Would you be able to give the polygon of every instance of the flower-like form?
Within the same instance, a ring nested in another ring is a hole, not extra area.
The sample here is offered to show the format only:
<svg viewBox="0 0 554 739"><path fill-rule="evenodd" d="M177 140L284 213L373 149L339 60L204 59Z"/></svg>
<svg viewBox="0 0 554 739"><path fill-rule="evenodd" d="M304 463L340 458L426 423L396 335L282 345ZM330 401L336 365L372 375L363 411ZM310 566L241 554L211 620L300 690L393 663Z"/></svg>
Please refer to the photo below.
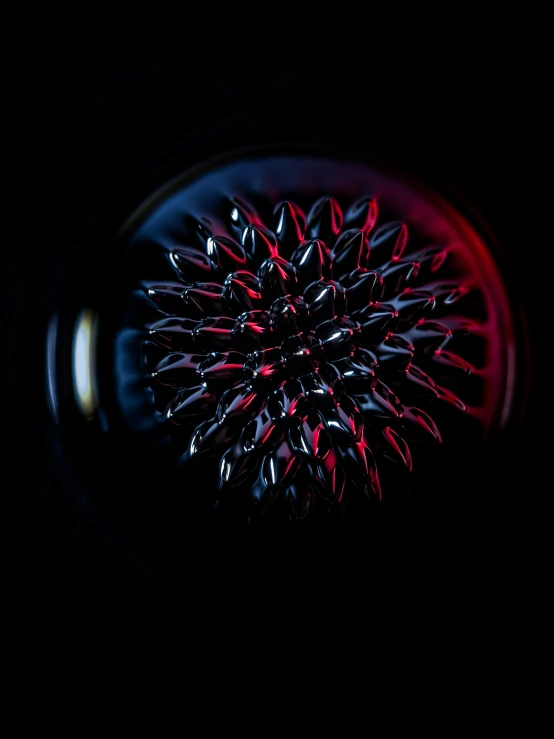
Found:
<svg viewBox="0 0 554 739"><path fill-rule="evenodd" d="M434 416L446 411L463 412L469 409L447 383L450 376L468 377L475 371L470 362L445 348L456 330L471 331L467 320L453 312L452 306L469 291L456 278L437 278L448 258L448 248L417 243L409 246L408 226L403 222L379 217L377 200L367 196L344 208L332 197L322 197L304 210L288 199L274 206L272 223L264 223L252 205L237 198L230 201L225 233L215 231L201 219L193 220L194 243L166 248L165 255L175 275L172 281L143 283L142 288L164 316L144 325L149 339L161 352L149 368L154 395L163 401L165 423L183 438L183 458L218 465L218 482L212 501L215 506L241 501L250 516L269 513L278 501L292 520L303 520L319 501L332 510L347 505L349 495L381 499L380 466L396 464L410 472L414 445L426 440L440 444L441 434Z"/></svg>

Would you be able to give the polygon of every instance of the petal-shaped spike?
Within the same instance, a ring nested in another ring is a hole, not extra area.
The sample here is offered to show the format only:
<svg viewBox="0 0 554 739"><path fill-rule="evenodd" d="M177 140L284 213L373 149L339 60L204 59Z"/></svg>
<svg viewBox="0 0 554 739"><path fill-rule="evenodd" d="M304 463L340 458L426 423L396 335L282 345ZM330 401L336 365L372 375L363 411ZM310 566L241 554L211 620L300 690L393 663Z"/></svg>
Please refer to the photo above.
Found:
<svg viewBox="0 0 554 739"><path fill-rule="evenodd" d="M225 271L234 271L246 268L247 260L246 253L243 247L231 238L225 236L209 237L206 243L206 251L208 256L214 263L219 268Z"/></svg>
<svg viewBox="0 0 554 739"><path fill-rule="evenodd" d="M183 293L183 299L187 307L196 317L224 315L228 312L229 308L227 303L223 299L221 294L222 286L216 283L208 282L210 283L196 283L192 286L185 289Z"/></svg>
<svg viewBox="0 0 554 739"><path fill-rule="evenodd" d="M363 434L364 424L363 417L357 405L346 393L341 399L340 403L330 410L321 410L320 413L328 430L337 443L343 445L350 445L355 442L361 440Z"/></svg>
<svg viewBox="0 0 554 739"><path fill-rule="evenodd" d="M387 300L396 293L407 288L423 285L433 293L433 289L429 287L431 275L438 270L446 260L447 250L435 247L418 251L400 259L386 262L377 270L384 280L384 288L383 299Z"/></svg>
<svg viewBox="0 0 554 739"><path fill-rule="evenodd" d="M336 455L332 449L330 453L316 468L315 477L319 483L318 490L322 497L333 502L340 503L343 497L346 488L347 480L343 466L338 461Z"/></svg>
<svg viewBox="0 0 554 739"><path fill-rule="evenodd" d="M366 442L363 440L351 446L340 450L345 467L346 475L362 483L366 486L368 493L380 501L382 499L382 495L376 460L373 452Z"/></svg>
<svg viewBox="0 0 554 739"><path fill-rule="evenodd" d="M308 214L307 219L307 234L308 238L322 239L328 247L332 247L336 237L341 230L343 219L342 209L336 200L331 197L322 197L313 205Z"/></svg>
<svg viewBox="0 0 554 739"><path fill-rule="evenodd" d="M364 460L364 465L367 472L368 488L369 494L375 497L378 501L382 501L382 494L377 465L373 452L366 444L358 443L355 447L359 453L359 457Z"/></svg>
<svg viewBox="0 0 554 739"><path fill-rule="evenodd" d="M361 270L354 273L350 273L348 276L346 295L347 295L347 303L349 311L353 311L361 309L380 300L383 293L383 279L377 272Z"/></svg>
<svg viewBox="0 0 554 739"><path fill-rule="evenodd" d="M383 290L382 297L386 300L395 295L400 291L411 285L416 279L420 271L420 263L412 259L387 262L384 266L377 270L383 280Z"/></svg>
<svg viewBox="0 0 554 739"><path fill-rule="evenodd" d="M337 369L345 386L348 393L357 394L371 391L372 383L376 376L377 362L374 355L367 350L360 348L352 356L345 359L335 361L334 365Z"/></svg>
<svg viewBox="0 0 554 739"><path fill-rule="evenodd" d="M433 358L437 363L459 370L465 374L469 375L475 372L475 368L471 364L461 357L451 352L439 348L434 353Z"/></svg>
<svg viewBox="0 0 554 739"><path fill-rule="evenodd" d="M286 440L283 440L281 444L264 456L261 467L261 475L266 486L273 486L288 485L292 480L299 469L302 461L296 456Z"/></svg>
<svg viewBox="0 0 554 739"><path fill-rule="evenodd" d="M343 497L346 487L346 475L342 465L336 464L330 472L330 476L329 489L338 504L342 502Z"/></svg>
<svg viewBox="0 0 554 739"><path fill-rule="evenodd" d="M436 442L442 443L442 438L439 430L435 422L430 416L420 409L412 406L408 406L404 408L403 421L409 424L409 431L410 437L420 441L428 441L431 439Z"/></svg>
<svg viewBox="0 0 554 739"><path fill-rule="evenodd" d="M409 369L406 374L407 379L417 384L424 391L454 406L460 410L465 411L466 407L465 403L452 392L448 389L440 386L428 375L418 367L412 365Z"/></svg>
<svg viewBox="0 0 554 739"><path fill-rule="evenodd" d="M273 485L268 485L264 473L267 471L270 477L270 472L262 461L258 477L253 483L249 492L249 522L255 521L258 517L266 515L268 511L276 501L280 494L280 487Z"/></svg>
<svg viewBox="0 0 554 739"><path fill-rule="evenodd" d="M378 379L374 384L373 397L381 407L389 416L398 417L402 416L403 411L403 407L397 396L392 392L388 386Z"/></svg>
<svg viewBox="0 0 554 739"><path fill-rule="evenodd" d="M225 281L222 294L232 307L234 311L240 312L249 311L254 309L260 305L262 298L261 289L258 278L250 272L242 270L228 274Z"/></svg>
<svg viewBox="0 0 554 739"><path fill-rule="evenodd" d="M436 280L425 285L425 289L432 293L438 302L446 306L451 306L456 304L471 293L470 285L461 285L457 283Z"/></svg>
<svg viewBox="0 0 554 739"><path fill-rule="evenodd" d="M389 302L397 309L399 316L399 327L410 326L417 321L428 316L434 309L436 304L436 300L432 293L427 290L416 290L406 289L401 293Z"/></svg>
<svg viewBox="0 0 554 739"><path fill-rule="evenodd" d="M344 395L338 408L338 415L341 419L343 423L347 424L349 432L356 443L362 440L364 432L364 419L362 414L357 405L350 396Z"/></svg>
<svg viewBox="0 0 554 739"><path fill-rule="evenodd" d="M477 321L486 323L488 314L484 296L482 291L476 289L470 285L460 285L450 290L443 290L441 297L437 296L437 301L442 303L445 308L453 308L460 313Z"/></svg>
<svg viewBox="0 0 554 739"><path fill-rule="evenodd" d="M361 338L361 333L359 324L347 317L332 319L321 324L317 328L315 333L317 337L323 342L326 354L329 360L341 359L350 356L358 345Z"/></svg>
<svg viewBox="0 0 554 739"><path fill-rule="evenodd" d="M449 255L449 250L443 247L437 246L430 246L411 253L406 259L416 261L420 266L419 273L417 278L420 283L426 282L430 280L434 273L438 272L445 263Z"/></svg>
<svg viewBox="0 0 554 739"><path fill-rule="evenodd" d="M376 303L352 314L360 325L365 342L369 345L376 345L382 341L389 332L396 330L398 319L398 313L393 305L384 303Z"/></svg>
<svg viewBox="0 0 554 739"><path fill-rule="evenodd" d="M321 340L312 333L304 333L302 336L302 340L305 346L309 351L311 357L316 367L325 362L326 356L325 349ZM333 368L331 365L326 365L331 372ZM333 380L337 378L333 375Z"/></svg>
<svg viewBox="0 0 554 739"><path fill-rule="evenodd" d="M278 256L278 249L277 240L273 232L260 225L250 225L245 228L241 238L245 251L256 265L269 258Z"/></svg>
<svg viewBox="0 0 554 739"><path fill-rule="evenodd" d="M281 354L279 347L272 347L250 353L244 365L244 375L249 385L253 388L261 390L265 388L265 390L280 384L286 379L286 367Z"/></svg>
<svg viewBox="0 0 554 739"><path fill-rule="evenodd" d="M197 243L202 249L205 249L207 240L211 237L212 231L212 224L207 218L197 219L191 216L189 216L186 220L188 227L194 236Z"/></svg>
<svg viewBox="0 0 554 739"><path fill-rule="evenodd" d="M295 335L290 335L281 345L280 350L290 376L293 377L300 377L314 371L323 357L324 351L322 344L314 337L307 337Z"/></svg>
<svg viewBox="0 0 554 739"><path fill-rule="evenodd" d="M198 354L171 353L162 359L155 367L152 376L161 384L172 387L186 387L191 381L193 384L197 383L196 371L199 364L206 359L206 355Z"/></svg>
<svg viewBox="0 0 554 739"><path fill-rule="evenodd" d="M322 360L318 368L318 374L321 378L331 390L330 392L336 397L336 401L337 403L341 395L345 390L344 385L341 379L340 374L334 364ZM317 340L317 336L313 338Z"/></svg>
<svg viewBox="0 0 554 739"><path fill-rule="evenodd" d="M153 377L156 366L167 357L167 351L154 342L145 339L145 340L141 342L141 365L143 369ZM160 403L155 403L156 409L163 411L163 409L167 403L167 397L164 397ZM172 354L182 355L182 352L172 352ZM157 389L151 382L150 384L155 390Z"/></svg>
<svg viewBox="0 0 554 739"><path fill-rule="evenodd" d="M435 280L426 282L425 287L436 299L440 303L445 304L449 304L453 301L450 299L450 303L446 303L446 300L453 297L456 303L456 296L461 286L457 283L444 280ZM462 286L462 292L465 293L470 289L465 286Z"/></svg>
<svg viewBox="0 0 554 739"><path fill-rule="evenodd" d="M230 388L221 395L217 408L215 419L220 423L227 421L227 412L232 403L236 400L241 393L244 392L245 387L242 383L236 386L237 387ZM237 418L238 414L235 414L235 419Z"/></svg>
<svg viewBox="0 0 554 739"><path fill-rule="evenodd" d="M166 414L169 421L180 424L192 421L199 417L212 416L216 406L217 398L214 394L209 391L203 383L189 388L185 388L179 391L167 408Z"/></svg>
<svg viewBox="0 0 554 739"><path fill-rule="evenodd" d="M430 272L437 272L443 265L449 257L449 251L446 249L442 249L434 253L429 251L430 260L430 264L429 266ZM423 264L423 260L420 260L422 264Z"/></svg>
<svg viewBox="0 0 554 739"><path fill-rule="evenodd" d="M278 425L271 416L271 411L265 406L259 414L247 423L242 430L238 442L244 452L251 452L255 450L261 450L262 447L271 448L282 434Z"/></svg>
<svg viewBox="0 0 554 739"><path fill-rule="evenodd" d="M452 305L458 302L461 298L466 296L470 291L469 286L463 285L458 285L453 289L443 298L443 302L447 305Z"/></svg>
<svg viewBox="0 0 554 739"><path fill-rule="evenodd" d="M179 314L183 312L183 295L188 286L182 283L170 281L162 283L155 283L147 282L143 283L143 288L148 296L156 305L162 311L169 314Z"/></svg>
<svg viewBox="0 0 554 739"><path fill-rule="evenodd" d="M245 386L235 395L225 392L222 396L217 411L226 420L240 420L245 423L250 419L254 418L262 411L264 404L264 397L258 393L254 392L249 388Z"/></svg>
<svg viewBox="0 0 554 739"><path fill-rule="evenodd" d="M207 432L214 424L214 419L209 419L198 424L194 430L187 445L184 457L187 460L195 457L204 437ZM216 451L214 447L214 452Z"/></svg>
<svg viewBox="0 0 554 739"><path fill-rule="evenodd" d="M243 313L236 319L233 330L233 335L239 348L244 349L246 352L270 346L275 344L273 337L273 325L266 311L258 310Z"/></svg>
<svg viewBox="0 0 554 739"><path fill-rule="evenodd" d="M331 437L336 445L347 446L353 444L353 437L351 432L349 419L345 413L336 405L331 408L324 409L320 409L319 412Z"/></svg>
<svg viewBox="0 0 554 739"><path fill-rule="evenodd" d="M347 228L357 228L367 233L375 226L378 216L378 206L376 200L371 197L367 196L360 199L350 206L346 212L344 218L344 226Z"/></svg>
<svg viewBox="0 0 554 739"><path fill-rule="evenodd" d="M281 392L281 385L277 389L268 394L267 399L267 410L272 420L276 424L285 419L287 415L284 409L283 398Z"/></svg>
<svg viewBox="0 0 554 739"><path fill-rule="evenodd" d="M394 369L399 369L406 368L410 363L414 354L414 347L403 337L390 332L375 350L379 358L379 366Z"/></svg>
<svg viewBox="0 0 554 739"><path fill-rule="evenodd" d="M393 453L395 458L400 460L410 472L412 469L412 459L409 447L405 440L393 429L389 425L383 429L383 435L387 443L389 448Z"/></svg>
<svg viewBox="0 0 554 739"><path fill-rule="evenodd" d="M216 271L216 267L208 255L198 248L184 246L173 249L169 254L169 258L172 265L177 271L179 275L183 277L186 282L192 283L196 281L209 279Z"/></svg>
<svg viewBox="0 0 554 739"><path fill-rule="evenodd" d="M290 201L284 201L276 206L274 212L275 230L279 243L279 251L282 256L288 258L304 238L306 227L306 219L302 210L294 203Z"/></svg>
<svg viewBox="0 0 554 739"><path fill-rule="evenodd" d="M232 352L212 353L199 364L196 371L201 381L205 382L209 381L211 382L222 381L228 384L240 383L243 375L243 364L246 358L245 355L238 352L230 351Z"/></svg>
<svg viewBox="0 0 554 739"><path fill-rule="evenodd" d="M313 509L317 499L317 492L313 477L309 469L308 465L302 465L292 484L287 487L284 494L285 500L288 504L290 520L294 523L298 523L306 519Z"/></svg>
<svg viewBox="0 0 554 739"><path fill-rule="evenodd" d="M486 335L486 325L476 320L470 319L464 316L456 314L445 314L440 317L440 323L452 331L453 335L461 336L468 335L482 336Z"/></svg>
<svg viewBox="0 0 554 739"><path fill-rule="evenodd" d="M303 297L297 296L287 295L276 299L271 305L269 309L269 316L280 338L291 336L291 335L309 330L311 326L310 313L307 305Z"/></svg>
<svg viewBox="0 0 554 739"><path fill-rule="evenodd" d="M406 376L407 380L415 384L424 391L432 396L439 397L439 388L431 377L417 366L413 364L407 369Z"/></svg>
<svg viewBox="0 0 554 739"><path fill-rule="evenodd" d="M428 354L433 354L438 348L443 349L451 339L452 335L451 329L441 323L422 319L418 321L412 328L404 332L403 335L414 347L417 352Z"/></svg>
<svg viewBox="0 0 554 739"><path fill-rule="evenodd" d="M235 319L228 317L222 316L220 317L209 317L202 320L195 326L192 333L197 346L203 350L210 351L215 351L228 348L234 343L232 334L235 323Z"/></svg>
<svg viewBox="0 0 554 739"><path fill-rule="evenodd" d="M317 412L311 411L302 421L298 423L289 430L289 441L294 453L312 460L323 460L329 453L332 447L331 437L324 424L321 417Z"/></svg>
<svg viewBox="0 0 554 739"><path fill-rule="evenodd" d="M194 330L200 323L191 319L170 317L161 320L151 324L149 328L149 337L158 344L172 351L183 351L192 350L194 345Z"/></svg>
<svg viewBox="0 0 554 739"><path fill-rule="evenodd" d="M356 361L360 363L369 368L377 375L379 369L379 365L376 354L372 351L364 347L360 347L357 351L355 357Z"/></svg>
<svg viewBox="0 0 554 739"><path fill-rule="evenodd" d="M314 282L305 289L304 298L309 307L313 320L314 327L330 319L343 317L346 310L346 292L344 288L340 283L333 281L321 281Z"/></svg>
<svg viewBox="0 0 554 739"><path fill-rule="evenodd" d="M207 459L221 453L221 448L228 448L230 444L234 444L238 431L224 423L219 423L213 419L202 423L197 426L192 435L188 446L187 453L187 457L203 458Z"/></svg>
<svg viewBox="0 0 554 739"><path fill-rule="evenodd" d="M375 229L370 238L370 243L371 261L374 268L378 265L390 260L396 260L401 257L406 247L408 236L408 228L404 223L397 221L384 224Z"/></svg>
<svg viewBox="0 0 554 739"><path fill-rule="evenodd" d="M453 406L459 410L466 411L467 407L465 403L454 393L448 389L443 387L437 386L438 390L438 397L442 400Z"/></svg>
<svg viewBox="0 0 554 739"><path fill-rule="evenodd" d="M296 267L299 281L304 285L310 284L313 280L328 279L332 278L332 256L330 251L322 240L318 239L304 240L292 254L290 262Z"/></svg>
<svg viewBox="0 0 554 739"><path fill-rule="evenodd" d="M299 293L298 277L295 267L290 263L280 257L273 257L263 262L258 272L258 276L261 282L264 299L268 306L278 298L288 294L295 295Z"/></svg>
<svg viewBox="0 0 554 739"><path fill-rule="evenodd" d="M462 313L482 323L486 323L488 319L489 314L485 298L483 292L469 285L461 285L443 300L446 309L454 308L458 313Z"/></svg>
<svg viewBox="0 0 554 739"><path fill-rule="evenodd" d="M365 269L369 261L369 243L367 237L362 230L350 229L340 234L332 250L333 260L333 269L334 273L339 275L346 274L358 269Z"/></svg>
<svg viewBox="0 0 554 739"><path fill-rule="evenodd" d="M235 488L247 482L255 473L259 462L253 454L244 453L239 442L226 451L221 457L219 474L220 480L220 487Z"/></svg>
<svg viewBox="0 0 554 739"><path fill-rule="evenodd" d="M290 418L299 418L306 415L307 400L303 390L303 386L298 379L290 378L281 386L274 391L274 396L276 401L283 410L283 413Z"/></svg>
<svg viewBox="0 0 554 739"><path fill-rule="evenodd" d="M260 223L260 220L252 206L238 197L233 197L230 202L229 219L231 228L236 237L241 237L245 229L250 225Z"/></svg>

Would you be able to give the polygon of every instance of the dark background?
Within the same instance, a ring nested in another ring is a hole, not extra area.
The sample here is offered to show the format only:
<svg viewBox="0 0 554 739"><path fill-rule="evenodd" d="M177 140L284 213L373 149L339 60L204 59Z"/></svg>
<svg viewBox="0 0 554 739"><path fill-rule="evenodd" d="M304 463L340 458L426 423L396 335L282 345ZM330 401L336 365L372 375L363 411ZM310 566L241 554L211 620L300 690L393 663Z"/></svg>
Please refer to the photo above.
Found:
<svg viewBox="0 0 554 739"><path fill-rule="evenodd" d="M39 582L66 580L74 587L103 581L130 582L145 574L158 583L157 573L146 563L136 561L107 538L56 457L45 403L43 380L43 337L49 312L56 301L56 274L81 234L110 201L131 202L140 189L146 195L174 165L176 155L184 166L236 147L287 140L303 140L357 147L386 162L393 163L447 192L462 192L481 212L505 250L505 279L526 313L531 339L526 352L535 344L534 274L529 268L529 221L535 199L529 166L541 147L540 112L528 79L529 64L507 38L474 31L457 43L414 44L402 52L394 41L384 50L335 45L333 49L304 47L302 53L265 54L261 47L242 54L235 46L187 47L187 52L152 54L143 49L130 52L53 48L38 58L31 73L15 90L13 147L20 160L12 178L14 241L4 252L8 278L4 281L5 317L3 321L9 441L4 447L7 471L4 487L9 513L5 518L10 570L19 578ZM538 469L531 422L536 386L522 424L482 467L482 475L463 490L456 486L456 501L441 520L419 519L413 524L389 518L381 531L373 524L370 542L293 541L283 557L254 540L226 542L227 564L211 565L218 552L209 541L193 554L186 576L187 588L219 570L221 579L250 581L260 569L260 552L266 557L267 579L287 577L299 584L310 572L327 571L335 585L345 572L359 580L369 561L387 561L387 556L433 568L440 550L456 571L478 558L488 573L499 573L509 560L517 569L518 555L533 526L533 510L539 506L543 488L533 481Z"/></svg>

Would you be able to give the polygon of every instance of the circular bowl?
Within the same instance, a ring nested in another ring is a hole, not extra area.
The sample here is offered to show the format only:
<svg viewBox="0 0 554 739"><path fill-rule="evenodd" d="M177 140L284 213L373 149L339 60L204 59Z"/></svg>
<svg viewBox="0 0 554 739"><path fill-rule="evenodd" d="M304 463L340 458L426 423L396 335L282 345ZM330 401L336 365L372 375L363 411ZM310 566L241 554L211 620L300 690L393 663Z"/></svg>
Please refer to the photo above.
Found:
<svg viewBox="0 0 554 739"><path fill-rule="evenodd" d="M295 536L339 526L372 527L384 509L400 516L419 510L451 512L464 506L479 469L497 454L522 414L527 378L524 320L516 298L505 285L503 252L473 211L402 172L375 163L366 156L317 146L285 144L234 151L185 170L138 204L106 213L86 230L59 280L58 299L47 332L46 383L50 412L64 460L103 525L149 561L171 562L197 531L295 530Z"/></svg>

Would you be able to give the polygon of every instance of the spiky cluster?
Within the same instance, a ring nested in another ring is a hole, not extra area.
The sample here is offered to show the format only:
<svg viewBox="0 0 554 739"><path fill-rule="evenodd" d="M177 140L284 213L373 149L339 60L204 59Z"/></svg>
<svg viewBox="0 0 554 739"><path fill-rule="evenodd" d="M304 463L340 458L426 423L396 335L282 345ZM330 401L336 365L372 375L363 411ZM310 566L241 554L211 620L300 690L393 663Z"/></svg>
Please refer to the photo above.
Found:
<svg viewBox="0 0 554 739"><path fill-rule="evenodd" d="M441 247L409 249L407 224L397 221L379 223L377 202L366 196L344 211L335 199L324 196L306 212L289 200L273 208L273 223L265 225L251 206L236 199L230 203L227 233L213 233L197 220L194 244L168 248L166 255L175 273L175 281L142 285L164 317L146 325L149 338L167 353L150 368L154 393L171 391L165 422L188 429L185 459L216 459L220 470L213 502L241 498L249 512L268 512L278 500L287 507L291 520L303 519L319 500L331 508L357 494L382 499L378 466L393 459L409 471L412 466L411 443L425 439L440 443L441 435L433 417L419 406L445 403L464 412L464 403L449 389L431 378L433 365L470 374L470 363L444 349L460 319L452 315L451 306L466 290L458 283L437 278L448 255Z"/></svg>

